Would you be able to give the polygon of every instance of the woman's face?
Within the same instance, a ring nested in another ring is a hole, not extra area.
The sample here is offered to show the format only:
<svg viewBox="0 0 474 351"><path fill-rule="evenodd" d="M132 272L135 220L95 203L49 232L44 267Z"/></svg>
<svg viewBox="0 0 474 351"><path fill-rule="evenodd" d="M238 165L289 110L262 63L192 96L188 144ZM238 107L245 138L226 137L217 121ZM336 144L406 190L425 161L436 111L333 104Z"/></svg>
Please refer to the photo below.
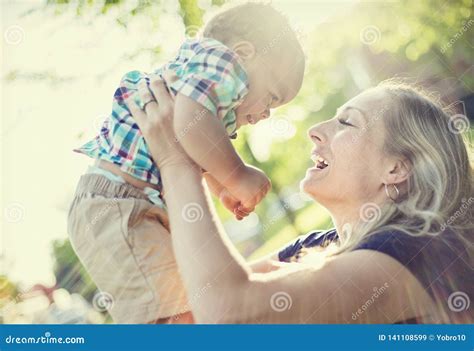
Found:
<svg viewBox="0 0 474 351"><path fill-rule="evenodd" d="M381 89L374 89L362 93L341 106L333 118L315 125L309 131L309 135L314 145L311 157L314 163L307 171L305 177L301 182L301 189L323 205L330 208L334 204L344 203L356 206L373 201L383 192L383 176L387 166L383 152L385 130L383 121L384 115L388 108L388 98Z"/></svg>

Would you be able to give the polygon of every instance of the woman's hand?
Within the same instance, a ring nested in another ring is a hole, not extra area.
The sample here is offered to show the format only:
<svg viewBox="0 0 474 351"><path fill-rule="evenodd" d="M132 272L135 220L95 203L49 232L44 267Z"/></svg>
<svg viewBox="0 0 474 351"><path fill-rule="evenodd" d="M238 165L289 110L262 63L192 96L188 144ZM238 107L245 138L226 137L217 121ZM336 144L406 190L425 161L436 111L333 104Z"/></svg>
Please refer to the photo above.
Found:
<svg viewBox="0 0 474 351"><path fill-rule="evenodd" d="M131 97L127 99L126 103L133 117L138 125L145 140L152 156L158 167L161 168L171 164L182 163L193 165L194 163L186 154L175 135L173 125L173 116L174 104L173 99L167 90L163 81L157 77L151 80L149 88L144 82L139 88L138 92L142 101L151 101L145 105L145 111L141 110Z"/></svg>

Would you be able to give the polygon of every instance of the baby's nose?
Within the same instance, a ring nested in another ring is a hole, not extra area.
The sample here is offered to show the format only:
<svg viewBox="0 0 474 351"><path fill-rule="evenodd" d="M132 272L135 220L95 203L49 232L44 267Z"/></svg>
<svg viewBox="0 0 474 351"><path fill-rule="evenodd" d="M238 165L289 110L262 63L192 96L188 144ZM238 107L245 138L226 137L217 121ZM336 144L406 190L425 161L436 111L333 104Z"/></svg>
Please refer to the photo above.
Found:
<svg viewBox="0 0 474 351"><path fill-rule="evenodd" d="M261 119L265 119L269 117L270 116L270 112L268 109L266 110L265 111L261 113Z"/></svg>

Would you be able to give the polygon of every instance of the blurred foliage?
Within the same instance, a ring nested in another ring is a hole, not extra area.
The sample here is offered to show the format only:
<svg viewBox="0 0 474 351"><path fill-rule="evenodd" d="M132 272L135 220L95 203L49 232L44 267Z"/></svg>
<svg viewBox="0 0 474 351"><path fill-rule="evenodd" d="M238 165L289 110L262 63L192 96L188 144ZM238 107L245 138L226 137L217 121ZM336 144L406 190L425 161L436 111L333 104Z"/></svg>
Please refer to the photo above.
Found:
<svg viewBox="0 0 474 351"><path fill-rule="evenodd" d="M468 68L473 61L472 38L472 29L468 22L472 19L472 0L455 0L447 2L438 0L412 1L404 0L395 2L362 3L355 7L353 11L320 26L310 39L310 48L315 51L310 56L311 62L308 75L316 78L315 84L320 94L331 94L341 89L348 82L337 79L338 83L334 84L334 71L340 69L341 61L344 63L364 49L375 55L384 54L389 64L404 64L404 69L409 72L416 65L416 61L424 62L424 58L437 59L443 66L445 75L450 76L456 73L451 60L454 56L464 58ZM454 78L460 79L470 91L474 90L473 74ZM446 46L466 25L470 26L465 36L463 35L451 46ZM380 71L374 78L384 78L384 67L377 67ZM363 44L364 33L371 45ZM441 52L445 46L447 51Z"/></svg>
<svg viewBox="0 0 474 351"><path fill-rule="evenodd" d="M55 6L57 13L59 13L70 10L72 8L76 13L79 16L92 9L96 10L98 14L106 14L110 10L117 7L119 5L125 5L127 1L125 0L107 0L103 1L85 0L46 0L46 6ZM143 12L148 8L154 5L158 5L160 1L146 0L138 0L130 10L129 8L129 14L133 16Z"/></svg>
<svg viewBox="0 0 474 351"><path fill-rule="evenodd" d="M54 263L54 274L56 278L56 288L63 288L72 293L73 292L78 293L91 303L97 288L89 275L83 267L75 253L69 240L65 239L66 240L54 240L52 246L52 252Z"/></svg>
<svg viewBox="0 0 474 351"><path fill-rule="evenodd" d="M319 25L313 33L300 34L304 43L308 61L304 84L301 91L294 101L276 111L276 115L283 116L297 131L290 138L273 138L269 146L271 150L267 159L259 159L254 151L257 141L252 141L252 130L244 128L235 142L236 148L246 161L263 169L273 181L273 191L256 210L260 220L261 235L238 244L245 256L264 243L252 257L256 257L275 249L294 237L311 229L329 227L331 223L327 212L318 205L308 203L302 208L294 210L285 205L285 195L298 192L298 182L302 177L309 162L310 143L306 135L306 130L315 123L331 117L340 105L363 89L395 74L416 77L417 82L425 84L453 79L462 94L471 94L474 89L472 34L474 26L472 16L473 0L430 0L418 1L403 0L394 2L363 2L356 4ZM138 14L150 16L158 21L164 3L157 1L140 1L48 0L47 6L56 8L59 13L68 10L75 11L80 16L90 10L102 16L115 8L118 24L124 26ZM211 8L202 8L202 3L196 0L179 0L179 11L185 28L202 26L204 13ZM232 216L217 203L218 212L223 219L230 221ZM279 204L285 213L276 217L272 209ZM211 1L210 7L220 6L225 1ZM317 7L318 4L305 3L299 6ZM74 255L64 242L61 248ZM155 50L156 57L162 59L160 50ZM58 253L63 263L72 264ZM133 59L138 53L131 53L129 59ZM57 271L63 276L69 273ZM71 266L68 271L77 269Z"/></svg>
<svg viewBox="0 0 474 351"><path fill-rule="evenodd" d="M6 304L12 300L15 299L19 292L18 288L15 283L9 280L9 278L5 275L0 275L0 309Z"/></svg>
<svg viewBox="0 0 474 351"><path fill-rule="evenodd" d="M6 275L0 275L0 324L4 324L6 319L5 315L8 315L8 309L14 304L21 300L19 295L20 291L16 284L9 279Z"/></svg>
<svg viewBox="0 0 474 351"><path fill-rule="evenodd" d="M184 22L185 27L195 26L196 27L201 27L203 24L203 18L204 11L198 6L197 1L193 0L179 0L180 7L181 9L180 13L183 19L183 24Z"/></svg>

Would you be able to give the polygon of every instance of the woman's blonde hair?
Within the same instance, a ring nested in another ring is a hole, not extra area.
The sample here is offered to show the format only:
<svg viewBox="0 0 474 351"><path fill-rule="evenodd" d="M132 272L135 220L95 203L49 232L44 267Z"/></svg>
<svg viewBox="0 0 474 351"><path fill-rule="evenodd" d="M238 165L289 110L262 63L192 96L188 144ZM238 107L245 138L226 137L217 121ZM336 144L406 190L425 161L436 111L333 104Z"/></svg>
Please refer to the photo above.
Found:
<svg viewBox="0 0 474 351"><path fill-rule="evenodd" d="M439 101L422 90L409 84L394 79L383 82L373 89L382 90L387 94L387 108L383 110L383 120L386 129L384 147L384 154L403 158L409 162L411 169L407 181L401 185L399 198L395 201L387 200L386 204L373 210L371 220L360 220L358 225L348 229L349 234L341 236L340 242L327 252L330 255L349 251L373 234L389 231L403 232L412 236L431 236L439 238L451 246L452 239L440 234L447 228L460 239L466 249L470 266L472 266L472 243L474 224L474 201L473 168L469 156L473 154L467 135L469 131L469 122L466 116L456 114L448 107L443 107Z"/></svg>

